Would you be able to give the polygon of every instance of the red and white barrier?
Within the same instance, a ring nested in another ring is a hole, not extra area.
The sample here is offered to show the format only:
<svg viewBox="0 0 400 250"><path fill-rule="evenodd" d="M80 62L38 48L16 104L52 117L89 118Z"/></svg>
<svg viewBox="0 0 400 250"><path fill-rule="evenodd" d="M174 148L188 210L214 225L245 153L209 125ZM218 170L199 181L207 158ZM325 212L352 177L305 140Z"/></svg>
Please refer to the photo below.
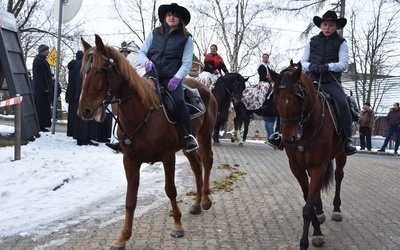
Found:
<svg viewBox="0 0 400 250"><path fill-rule="evenodd" d="M15 124L14 128L15 132L14 131L15 136L14 155L14 159L16 160L20 160L21 158L21 105L18 105L22 102L23 98L23 97L18 94L17 93L16 97L6 100L0 102L0 107L10 106L12 105L16 105L15 108L14 113L15 119L14 117Z"/></svg>
<svg viewBox="0 0 400 250"><path fill-rule="evenodd" d="M13 105L18 104L22 101L23 97L22 96L18 96L16 97L2 101L0 103L0 107L10 106Z"/></svg>

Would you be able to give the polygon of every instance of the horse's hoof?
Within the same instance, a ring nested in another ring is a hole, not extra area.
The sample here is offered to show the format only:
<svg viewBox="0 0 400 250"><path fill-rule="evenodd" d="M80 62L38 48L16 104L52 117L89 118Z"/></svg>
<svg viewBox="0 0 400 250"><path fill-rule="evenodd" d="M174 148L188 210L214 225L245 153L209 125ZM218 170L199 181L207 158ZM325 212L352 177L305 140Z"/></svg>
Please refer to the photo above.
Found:
<svg viewBox="0 0 400 250"><path fill-rule="evenodd" d="M317 218L320 223L321 224L322 224L326 221L326 217L324 213L323 214L317 215Z"/></svg>
<svg viewBox="0 0 400 250"><path fill-rule="evenodd" d="M202 208L205 210L209 210L211 208L212 204L212 200L210 199L209 198L207 202L202 204Z"/></svg>
<svg viewBox="0 0 400 250"><path fill-rule="evenodd" d="M240 148L241 147L244 147L244 145L242 141L241 143L239 143Z"/></svg>
<svg viewBox="0 0 400 250"><path fill-rule="evenodd" d="M215 142L214 141L213 146L221 146L221 143L219 142Z"/></svg>
<svg viewBox="0 0 400 250"><path fill-rule="evenodd" d="M125 245L116 244L112 244L114 245L110 247L110 250L125 250Z"/></svg>
<svg viewBox="0 0 400 250"><path fill-rule="evenodd" d="M312 245L316 247L322 247L325 243L324 236L322 235L318 236L313 236L312 239Z"/></svg>
<svg viewBox="0 0 400 250"><path fill-rule="evenodd" d="M170 235L175 238L179 238L184 236L184 229L173 229Z"/></svg>
<svg viewBox="0 0 400 250"><path fill-rule="evenodd" d="M231 142L234 143L235 141L235 140L232 136L231 138Z"/></svg>
<svg viewBox="0 0 400 250"><path fill-rule="evenodd" d="M333 221L338 221L338 222L342 221L343 217L341 212L333 212L332 215L332 217L331 217Z"/></svg>
<svg viewBox="0 0 400 250"><path fill-rule="evenodd" d="M200 205L196 206L192 206L190 210L190 214L201 214L202 210Z"/></svg>

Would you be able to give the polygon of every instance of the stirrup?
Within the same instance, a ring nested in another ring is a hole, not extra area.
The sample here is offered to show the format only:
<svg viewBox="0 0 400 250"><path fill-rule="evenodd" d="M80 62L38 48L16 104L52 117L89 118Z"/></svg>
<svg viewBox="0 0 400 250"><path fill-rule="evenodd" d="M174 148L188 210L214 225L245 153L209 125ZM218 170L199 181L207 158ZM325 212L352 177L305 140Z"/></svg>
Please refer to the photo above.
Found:
<svg viewBox="0 0 400 250"><path fill-rule="evenodd" d="M268 144L275 148L277 148L281 150L283 150L283 145L282 138L279 132L276 132L274 133L269 137L267 141L268 141Z"/></svg>
<svg viewBox="0 0 400 250"><path fill-rule="evenodd" d="M196 139L193 135L189 134L190 135L184 136L185 140L185 150L188 154L189 153L198 149L199 147L198 143Z"/></svg>

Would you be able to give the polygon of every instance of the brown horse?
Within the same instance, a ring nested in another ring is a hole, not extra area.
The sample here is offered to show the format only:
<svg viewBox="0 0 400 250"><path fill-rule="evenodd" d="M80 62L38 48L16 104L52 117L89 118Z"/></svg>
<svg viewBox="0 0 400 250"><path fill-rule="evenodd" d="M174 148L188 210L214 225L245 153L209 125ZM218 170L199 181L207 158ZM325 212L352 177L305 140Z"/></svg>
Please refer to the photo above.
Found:
<svg viewBox="0 0 400 250"><path fill-rule="evenodd" d="M325 220L321 197L321 190L328 187L333 180L333 164L331 160L335 159L336 163L335 177L336 183L335 196L333 202L334 207L332 219L338 221L343 220L340 208L341 202L340 196L341 184L344 174L343 169L347 159L344 149L344 137L336 132L332 117L324 101L319 98L319 92L307 76L303 73L301 64L295 65L291 61L291 66L287 69L278 74L270 69L271 77L275 83L273 89L273 100L276 104L281 120L282 138L291 170L301 186L306 203L303 209L303 231L299 249L307 249L309 245L308 235L311 222L314 228L312 243L315 246L322 246L325 242L320 226Z"/></svg>
<svg viewBox="0 0 400 250"><path fill-rule="evenodd" d="M168 121L160 104L154 81L140 76L123 55L113 48L105 45L99 36L95 35L95 48L82 39L85 52L81 71L84 77L78 111L78 115L87 120L94 119L101 122L104 118L106 106L114 100L119 104L119 111L118 115L119 123L118 136L123 153L123 160L127 182L125 222L121 234L114 243L112 249L124 249L126 243L132 235L133 219L134 211L136 207L141 163L152 163L161 161L164 167L165 177L165 191L171 203L174 222L171 237L184 237L184 231L181 220L181 213L177 204L177 193L174 179L175 175L175 153L184 147L184 140L181 127ZM198 89L206 109L204 114L192 120L192 126L193 134L197 137L200 148L196 151L189 153L184 152L189 161L196 180L196 197L189 213L196 214L201 213L202 209L207 210L211 207L212 203L209 197L210 191L210 174L213 162L212 143L211 139L218 109L215 98L207 87L192 78L185 78L184 83L191 87Z"/></svg>

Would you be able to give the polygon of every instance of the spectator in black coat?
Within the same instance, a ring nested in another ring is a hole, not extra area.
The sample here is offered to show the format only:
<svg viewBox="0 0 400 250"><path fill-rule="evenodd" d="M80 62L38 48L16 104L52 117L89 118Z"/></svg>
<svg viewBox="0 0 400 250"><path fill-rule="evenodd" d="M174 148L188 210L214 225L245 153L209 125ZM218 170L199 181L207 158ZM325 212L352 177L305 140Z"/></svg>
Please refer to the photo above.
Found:
<svg viewBox="0 0 400 250"><path fill-rule="evenodd" d="M76 72L75 66L79 60L82 60L83 56L83 51L80 50L76 52L76 59L71 60L68 64L68 84L66 92L66 96L65 99L68 104L68 108L67 121L68 121L67 128L67 136L73 136L73 131L76 115L78 104L76 97L76 85L78 72Z"/></svg>
<svg viewBox="0 0 400 250"><path fill-rule="evenodd" d="M92 140L97 140L98 134L98 124L95 120L89 121L85 121L80 117L76 115L74 124L73 133L73 138L77 140L77 145L81 146L84 145L89 145L98 146L98 143L92 142ZM78 60L74 68L76 75L76 86L75 99L78 108L81 90L83 79L80 71L82 64L82 60ZM74 113L77 114L76 110Z"/></svg>
<svg viewBox="0 0 400 250"><path fill-rule="evenodd" d="M51 103L50 99L52 92L52 75L49 64L46 59L50 52L47 45L43 44L39 46L38 51L39 52L35 57L33 63L33 70L34 94L36 112L38 119L40 131L45 132L50 132L46 127L51 127Z"/></svg>

